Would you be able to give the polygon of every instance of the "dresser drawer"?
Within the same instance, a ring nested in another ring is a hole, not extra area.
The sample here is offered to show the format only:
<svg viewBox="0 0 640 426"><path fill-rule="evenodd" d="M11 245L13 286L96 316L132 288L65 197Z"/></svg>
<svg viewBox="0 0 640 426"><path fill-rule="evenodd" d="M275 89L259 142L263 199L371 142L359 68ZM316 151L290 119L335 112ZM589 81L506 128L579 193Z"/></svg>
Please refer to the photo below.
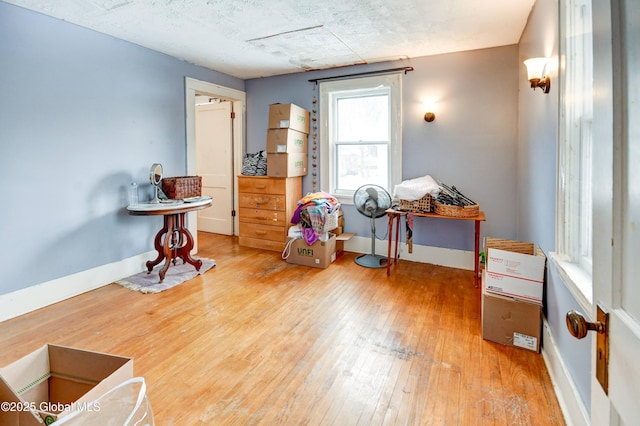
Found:
<svg viewBox="0 0 640 426"><path fill-rule="evenodd" d="M239 207L243 208L272 210L286 211L286 199L284 195L274 195L255 193L239 193Z"/></svg>
<svg viewBox="0 0 640 426"><path fill-rule="evenodd" d="M262 194L275 194L284 195L286 192L286 180L281 178L259 177L238 177L238 191L241 192L257 193Z"/></svg>
<svg viewBox="0 0 640 426"><path fill-rule="evenodd" d="M290 218L285 217L285 211L264 210L247 208L240 207L239 214L242 221L260 224L273 225L284 227L290 222Z"/></svg>
<svg viewBox="0 0 640 426"><path fill-rule="evenodd" d="M244 222L241 217L239 224L239 229L240 237L244 237L268 240L278 242L286 242L285 228L281 226L259 224L247 222Z"/></svg>
<svg viewBox="0 0 640 426"><path fill-rule="evenodd" d="M239 244L242 246L255 248L265 250L275 251L282 252L286 246L286 242L280 242L265 240L266 239L244 237L240 236L239 239Z"/></svg>

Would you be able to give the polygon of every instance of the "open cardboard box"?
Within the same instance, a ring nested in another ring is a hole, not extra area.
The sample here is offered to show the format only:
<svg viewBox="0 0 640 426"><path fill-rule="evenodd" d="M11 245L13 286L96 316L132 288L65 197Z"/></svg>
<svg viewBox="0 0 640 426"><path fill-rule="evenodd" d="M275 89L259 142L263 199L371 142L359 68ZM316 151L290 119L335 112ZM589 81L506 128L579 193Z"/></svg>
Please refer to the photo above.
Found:
<svg viewBox="0 0 640 426"><path fill-rule="evenodd" d="M99 407L92 407L90 403L115 386L133 377L133 362L131 358L49 344L42 347L7 366L0 368L0 400L3 404L3 408L0 412L0 424L4 426L26 426L48 424L76 409L99 409Z"/></svg>
<svg viewBox="0 0 640 426"><path fill-rule="evenodd" d="M336 236L329 232L329 239L325 241L318 240L309 246L304 239L300 238L294 240L291 245L290 249L290 253L286 260L288 263L319 268L327 268L336 258Z"/></svg>

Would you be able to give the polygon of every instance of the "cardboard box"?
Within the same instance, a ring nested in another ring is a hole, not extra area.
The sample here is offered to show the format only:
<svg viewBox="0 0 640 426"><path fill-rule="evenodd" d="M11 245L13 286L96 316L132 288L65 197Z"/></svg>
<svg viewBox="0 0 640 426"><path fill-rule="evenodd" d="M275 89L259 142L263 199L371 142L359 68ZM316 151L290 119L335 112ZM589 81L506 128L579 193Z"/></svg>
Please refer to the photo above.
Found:
<svg viewBox="0 0 640 426"><path fill-rule="evenodd" d="M524 242L520 241L496 238L490 237L486 237L484 244L484 252L486 253L489 248L493 248L530 255L535 253L535 245L531 242Z"/></svg>
<svg viewBox="0 0 640 426"><path fill-rule="evenodd" d="M288 128L296 130L309 135L310 127L310 112L294 104L281 104L277 103L270 105L269 111L269 118L268 125L269 129Z"/></svg>
<svg viewBox="0 0 640 426"><path fill-rule="evenodd" d="M491 238L487 238L485 242L486 264L486 277L485 288L488 292L514 297L541 304L543 300L544 280L546 259L543 252L532 243Z"/></svg>
<svg viewBox="0 0 640 426"><path fill-rule="evenodd" d="M55 345L47 344L7 366L0 369L0 401L12 404L21 409L13 410L0 410L0 424L26 426L47 424L78 409L100 409L89 404L112 388L133 377L133 360L129 358Z"/></svg>
<svg viewBox="0 0 640 426"><path fill-rule="evenodd" d="M544 279L545 259L544 255L531 255L518 253L505 250L501 250L493 248L488 248L488 271L522 279L527 279L542 282Z"/></svg>
<svg viewBox="0 0 640 426"><path fill-rule="evenodd" d="M268 153L267 156L267 176L274 177L288 177L305 176L308 172L308 162L307 153L278 154Z"/></svg>
<svg viewBox="0 0 640 426"><path fill-rule="evenodd" d="M267 142L266 149L267 153L308 153L308 135L292 129L269 129L267 132Z"/></svg>
<svg viewBox="0 0 640 426"><path fill-rule="evenodd" d="M294 240L290 247L290 253L286 260L288 263L313 267L320 268L327 268L336 258L336 236L330 233L328 241L317 241L309 247L304 239L299 238Z"/></svg>
<svg viewBox="0 0 640 426"><path fill-rule="evenodd" d="M485 288L487 292L513 297L539 304L542 304L543 290L543 281L516 278L507 275L496 273L487 270L485 271L486 277Z"/></svg>
<svg viewBox="0 0 640 426"><path fill-rule="evenodd" d="M540 350L541 324L541 305L515 298L511 298L483 291L482 300L482 333L483 339L509 346L519 347L536 352Z"/></svg>

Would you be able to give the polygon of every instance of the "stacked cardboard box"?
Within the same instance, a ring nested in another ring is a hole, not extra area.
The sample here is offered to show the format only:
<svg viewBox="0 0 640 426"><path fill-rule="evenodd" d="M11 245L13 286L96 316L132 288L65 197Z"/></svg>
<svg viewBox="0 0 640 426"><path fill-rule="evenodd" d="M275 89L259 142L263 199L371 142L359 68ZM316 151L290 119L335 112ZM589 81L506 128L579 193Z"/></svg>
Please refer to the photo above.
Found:
<svg viewBox="0 0 640 426"><path fill-rule="evenodd" d="M310 112L294 104L271 104L269 111L269 128L267 132L267 175L274 177L286 177L305 176L308 172L308 136L310 128Z"/></svg>
<svg viewBox="0 0 640 426"><path fill-rule="evenodd" d="M482 297L482 333L483 339L509 346L518 347L538 352L540 348L541 324L541 305L512 297L507 297L488 292L484 286Z"/></svg>
<svg viewBox="0 0 640 426"><path fill-rule="evenodd" d="M533 243L521 242L517 241L488 238L485 243L485 250L487 254L486 267L486 290L492 293L504 295L542 304L544 275L546 258L540 249L535 247Z"/></svg>
<svg viewBox="0 0 640 426"><path fill-rule="evenodd" d="M542 299L546 258L541 250L532 243L492 238L487 238L485 244L486 268L483 272L482 313L482 331L484 339L511 346L519 347L537 352L540 348Z"/></svg>

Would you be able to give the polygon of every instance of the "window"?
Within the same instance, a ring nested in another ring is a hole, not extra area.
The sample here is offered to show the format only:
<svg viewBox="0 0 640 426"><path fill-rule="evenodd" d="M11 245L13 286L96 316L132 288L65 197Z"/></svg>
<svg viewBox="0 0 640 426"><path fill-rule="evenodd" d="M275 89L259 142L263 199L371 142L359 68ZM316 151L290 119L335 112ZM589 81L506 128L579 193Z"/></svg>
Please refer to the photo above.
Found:
<svg viewBox="0 0 640 426"><path fill-rule="evenodd" d="M565 64L562 74L564 91L561 95L561 115L560 124L558 185L559 183L558 240L557 248L563 260L561 267L564 276L573 283L590 303L592 302L592 195L592 166L593 66L591 4L590 0L566 0L562 2L562 17L563 35L561 47Z"/></svg>
<svg viewBox="0 0 640 426"><path fill-rule="evenodd" d="M377 184L391 193L394 185L400 183L402 158L401 143L401 73L387 75L320 83L320 107L321 185L322 189L331 193L344 204L352 204L353 192L364 184Z"/></svg>

